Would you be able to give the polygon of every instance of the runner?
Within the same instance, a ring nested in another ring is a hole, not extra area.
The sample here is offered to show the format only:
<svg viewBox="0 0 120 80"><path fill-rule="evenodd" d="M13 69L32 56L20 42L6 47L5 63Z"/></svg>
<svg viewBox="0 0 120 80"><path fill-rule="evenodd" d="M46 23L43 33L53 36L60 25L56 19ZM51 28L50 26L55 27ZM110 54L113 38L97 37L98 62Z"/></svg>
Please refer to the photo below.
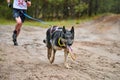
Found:
<svg viewBox="0 0 120 80"><path fill-rule="evenodd" d="M19 34L23 23L25 19L25 17L23 13L26 13L27 7L31 6L31 1L29 0L15 0L13 1L13 5L11 4L11 0L7 0L8 6L8 7L12 8L13 6L13 17L15 18L16 22L15 30L13 31L13 35L12 36L14 45L17 46L18 45L17 38Z"/></svg>

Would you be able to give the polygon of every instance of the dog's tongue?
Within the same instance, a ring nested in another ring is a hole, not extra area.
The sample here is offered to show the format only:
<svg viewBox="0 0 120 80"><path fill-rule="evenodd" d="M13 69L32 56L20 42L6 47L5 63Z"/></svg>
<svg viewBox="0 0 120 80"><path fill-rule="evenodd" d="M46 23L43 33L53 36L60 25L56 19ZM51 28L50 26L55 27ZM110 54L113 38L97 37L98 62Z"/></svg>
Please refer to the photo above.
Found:
<svg viewBox="0 0 120 80"><path fill-rule="evenodd" d="M72 52L73 51L71 47L69 46L67 46L67 50L68 48L69 52Z"/></svg>

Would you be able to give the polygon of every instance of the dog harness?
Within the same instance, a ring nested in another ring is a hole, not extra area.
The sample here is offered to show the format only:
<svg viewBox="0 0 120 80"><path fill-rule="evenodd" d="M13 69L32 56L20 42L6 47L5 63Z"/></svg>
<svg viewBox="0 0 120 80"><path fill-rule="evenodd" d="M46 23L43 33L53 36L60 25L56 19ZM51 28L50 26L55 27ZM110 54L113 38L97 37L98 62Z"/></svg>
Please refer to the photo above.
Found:
<svg viewBox="0 0 120 80"><path fill-rule="evenodd" d="M50 28L50 35L53 36L51 35L57 31L62 31L62 29L56 26L54 26ZM61 47L65 47L65 44L63 43L61 43L62 38L60 37L58 40L58 45ZM52 41L51 39L50 42Z"/></svg>

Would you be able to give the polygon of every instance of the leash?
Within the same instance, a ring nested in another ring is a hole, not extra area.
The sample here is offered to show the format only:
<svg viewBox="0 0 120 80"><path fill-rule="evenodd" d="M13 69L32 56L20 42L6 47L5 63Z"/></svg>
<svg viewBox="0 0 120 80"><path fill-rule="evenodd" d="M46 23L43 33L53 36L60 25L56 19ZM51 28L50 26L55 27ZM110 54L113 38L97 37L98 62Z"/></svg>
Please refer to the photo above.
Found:
<svg viewBox="0 0 120 80"><path fill-rule="evenodd" d="M47 25L49 24L43 21L44 20L37 19L32 17L26 13L22 11L20 12L26 17L32 20L43 23L43 24L47 24Z"/></svg>
<svg viewBox="0 0 120 80"><path fill-rule="evenodd" d="M20 10L21 13L26 17L32 20L43 23L44 24L50 25L42 20L38 19L32 17L26 13ZM13 9L13 7L10 8Z"/></svg>

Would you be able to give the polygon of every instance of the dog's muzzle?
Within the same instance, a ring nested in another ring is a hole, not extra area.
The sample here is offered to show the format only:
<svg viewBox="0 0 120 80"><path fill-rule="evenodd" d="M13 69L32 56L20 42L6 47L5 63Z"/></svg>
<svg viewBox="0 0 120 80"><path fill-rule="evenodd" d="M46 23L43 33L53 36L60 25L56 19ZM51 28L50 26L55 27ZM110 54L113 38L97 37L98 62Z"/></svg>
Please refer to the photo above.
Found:
<svg viewBox="0 0 120 80"><path fill-rule="evenodd" d="M61 40L63 43L64 44L70 46L73 44L73 40L69 39L68 40L61 38Z"/></svg>
<svg viewBox="0 0 120 80"><path fill-rule="evenodd" d="M73 44L73 40L69 39L67 41L67 45L70 46Z"/></svg>

